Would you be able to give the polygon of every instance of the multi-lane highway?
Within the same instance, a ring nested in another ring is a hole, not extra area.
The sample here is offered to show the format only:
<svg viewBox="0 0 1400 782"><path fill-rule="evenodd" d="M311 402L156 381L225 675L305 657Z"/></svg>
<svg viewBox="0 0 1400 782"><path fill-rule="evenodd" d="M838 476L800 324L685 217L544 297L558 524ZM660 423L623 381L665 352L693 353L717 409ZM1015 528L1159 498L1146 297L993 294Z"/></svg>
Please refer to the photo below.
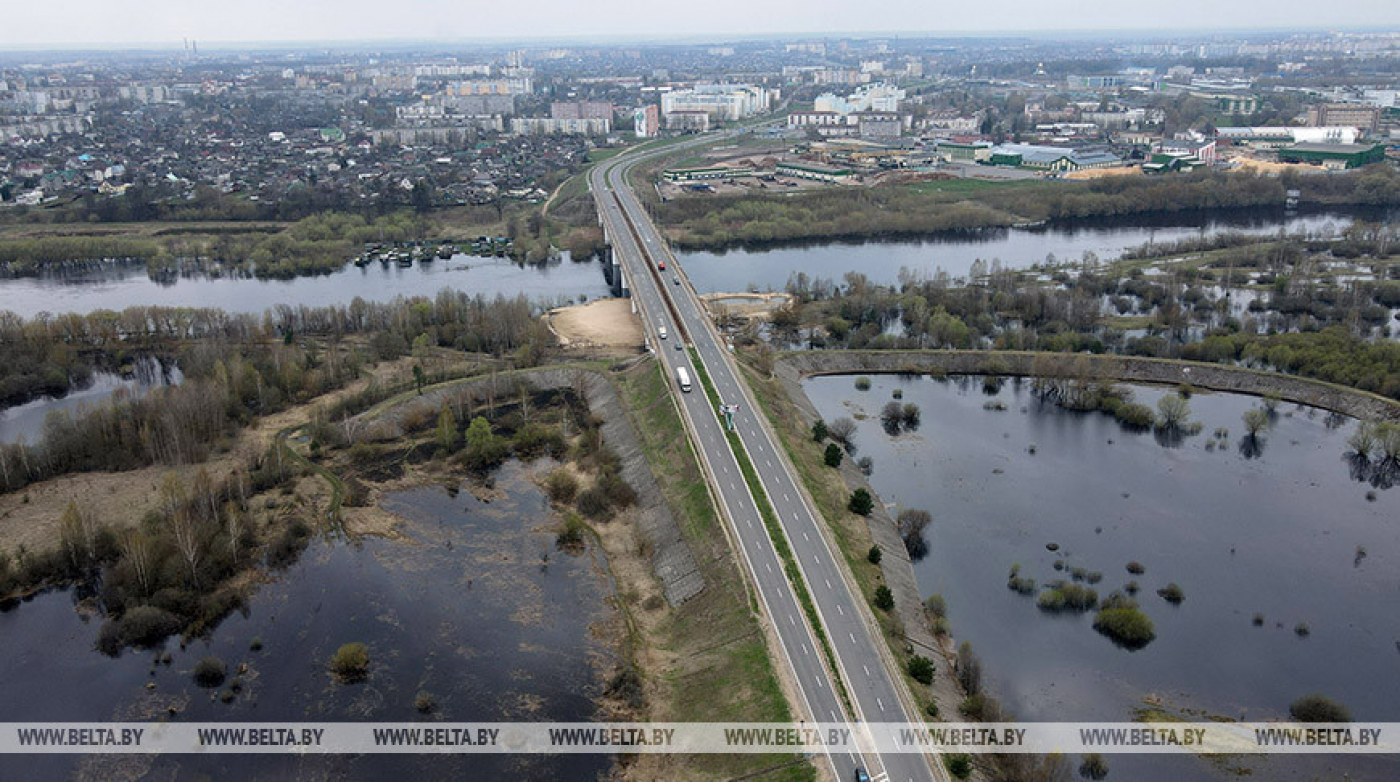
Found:
<svg viewBox="0 0 1400 782"><path fill-rule="evenodd" d="M669 249L626 181L629 170L643 159L678 149L674 146L662 152L626 153L593 169L589 180L612 250L622 266L651 344L666 370L697 445L703 465L732 528L802 700L798 707L819 722L860 721L877 730L877 723L922 721L900 686L863 598L847 577L775 436L768 430L726 347ZM734 425L783 528L834 651L838 672L848 691L856 714L848 714L799 604L720 423L711 407L683 342L690 340L723 402L740 406ZM942 779L942 767L923 754L829 753L828 758L837 780L854 780L857 768L863 768L874 782ZM694 390L682 393L675 378L677 367L688 367Z"/></svg>

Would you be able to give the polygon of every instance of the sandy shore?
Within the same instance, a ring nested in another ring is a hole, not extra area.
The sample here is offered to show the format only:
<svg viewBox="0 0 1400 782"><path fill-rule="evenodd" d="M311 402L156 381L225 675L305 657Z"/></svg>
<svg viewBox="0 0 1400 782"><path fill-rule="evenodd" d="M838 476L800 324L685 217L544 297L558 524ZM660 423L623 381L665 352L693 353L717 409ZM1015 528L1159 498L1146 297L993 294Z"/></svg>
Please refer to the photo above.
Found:
<svg viewBox="0 0 1400 782"><path fill-rule="evenodd" d="M639 349L645 346L640 320L631 310L630 300L613 298L596 300L585 304L555 309L548 314L548 324L563 347L602 347Z"/></svg>

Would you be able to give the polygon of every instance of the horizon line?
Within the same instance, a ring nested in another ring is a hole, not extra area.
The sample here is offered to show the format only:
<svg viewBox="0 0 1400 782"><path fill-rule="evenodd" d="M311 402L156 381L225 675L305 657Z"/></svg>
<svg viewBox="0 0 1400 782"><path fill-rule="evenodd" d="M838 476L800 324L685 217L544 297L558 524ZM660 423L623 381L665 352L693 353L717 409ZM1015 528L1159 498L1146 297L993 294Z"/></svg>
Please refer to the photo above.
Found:
<svg viewBox="0 0 1400 782"><path fill-rule="evenodd" d="M1157 38L1181 34L1219 36L1227 35L1400 33L1400 25L1304 26L1282 25L1227 28L1184 27L1062 28L1027 30L1005 29L972 29L932 31L895 31L873 30L832 31L659 33L518 35L507 33L469 37L281 39L233 40L188 38L164 41L83 41L20 43L0 43L0 52L46 53L93 52L185 51L191 41L210 51L242 51L265 49L342 48L520 44L529 45L568 43L593 45L661 43L717 44L743 42L831 39L939 40L944 39L1009 39L1071 37Z"/></svg>

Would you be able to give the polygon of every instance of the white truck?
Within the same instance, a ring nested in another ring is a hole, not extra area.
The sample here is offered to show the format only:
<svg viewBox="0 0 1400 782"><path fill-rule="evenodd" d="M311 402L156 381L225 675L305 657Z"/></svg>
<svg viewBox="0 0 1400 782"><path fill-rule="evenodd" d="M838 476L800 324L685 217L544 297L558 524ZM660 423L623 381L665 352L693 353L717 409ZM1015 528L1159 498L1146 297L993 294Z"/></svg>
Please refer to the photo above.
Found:
<svg viewBox="0 0 1400 782"><path fill-rule="evenodd" d="M676 377L682 392L687 393L691 391L691 382L690 375L687 368L682 366L676 368Z"/></svg>

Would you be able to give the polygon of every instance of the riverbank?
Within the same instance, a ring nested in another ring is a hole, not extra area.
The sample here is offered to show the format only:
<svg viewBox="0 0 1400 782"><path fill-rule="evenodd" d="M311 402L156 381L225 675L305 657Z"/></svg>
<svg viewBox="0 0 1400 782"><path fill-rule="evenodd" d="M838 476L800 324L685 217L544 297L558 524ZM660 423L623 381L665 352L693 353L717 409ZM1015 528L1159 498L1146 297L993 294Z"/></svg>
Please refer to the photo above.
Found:
<svg viewBox="0 0 1400 782"><path fill-rule="evenodd" d="M761 195L706 199L694 198L676 199L657 205L658 220L678 249L695 250L772 247L791 242L922 239L949 234L1096 218L1146 217L1209 210L1213 213L1235 209L1283 206L1287 189L1300 189L1302 203L1308 206L1393 206L1400 203L1400 174L1386 166L1374 166L1341 176L1297 176L1275 177L1204 172L1172 177L1108 177L1085 181L1051 182L1040 180L997 187L946 192L903 186L833 189L789 196Z"/></svg>
<svg viewBox="0 0 1400 782"><path fill-rule="evenodd" d="M638 315L633 310L631 300L619 298L593 300L585 304L553 309L545 314L545 322L562 347L568 349L584 349L599 348L622 354L634 353L645 347L645 340Z"/></svg>

